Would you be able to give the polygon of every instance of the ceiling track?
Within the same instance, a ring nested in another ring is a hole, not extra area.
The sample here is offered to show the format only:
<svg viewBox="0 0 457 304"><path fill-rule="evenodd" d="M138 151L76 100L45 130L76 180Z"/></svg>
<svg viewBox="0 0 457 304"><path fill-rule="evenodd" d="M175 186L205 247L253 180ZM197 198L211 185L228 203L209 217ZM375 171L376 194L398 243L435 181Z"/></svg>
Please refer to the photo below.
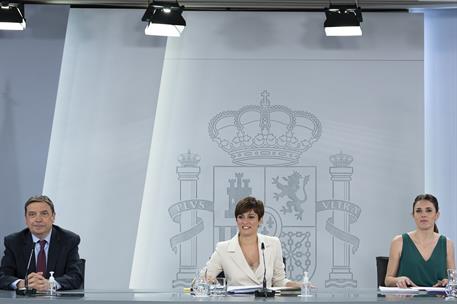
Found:
<svg viewBox="0 0 457 304"><path fill-rule="evenodd" d="M276 0L253 1L247 0L222 1L214 0L178 0L178 3L183 6L185 10L204 11L303 11L320 11L329 5L329 1L321 0L294 0L296 1ZM457 1L435 1L405 0L401 1L359 0L358 5L365 11L384 11L407 10L413 8L457 8ZM146 8L151 1L143 0L40 0L29 0L27 1L17 1L26 4L50 4L71 5L75 7L112 8ZM355 3L355 1L345 0L331 0L332 4L342 4ZM167 2L176 2L172 0Z"/></svg>

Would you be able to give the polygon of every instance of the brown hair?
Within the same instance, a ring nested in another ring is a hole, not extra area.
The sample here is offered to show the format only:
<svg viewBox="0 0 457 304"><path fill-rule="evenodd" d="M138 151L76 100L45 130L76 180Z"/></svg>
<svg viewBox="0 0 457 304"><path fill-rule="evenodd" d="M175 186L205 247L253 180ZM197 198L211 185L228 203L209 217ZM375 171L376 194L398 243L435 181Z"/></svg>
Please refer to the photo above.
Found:
<svg viewBox="0 0 457 304"><path fill-rule="evenodd" d="M415 211L415 209L414 211L415 206L418 201L425 200L430 202L434 205L436 213L437 212L439 211L439 206L437 198L431 194L421 194L417 196L416 197L413 203L413 215ZM434 225L434 232L439 233L436 223Z"/></svg>
<svg viewBox="0 0 457 304"><path fill-rule="evenodd" d="M33 196L29 198L26 202L24 206L25 214L27 214L27 207L31 204L37 202L41 202L45 203L51 208L52 214L55 214L54 204L50 198L44 195L36 195L38 196Z"/></svg>
<svg viewBox="0 0 457 304"><path fill-rule="evenodd" d="M249 211L252 210L258 215L259 220L263 218L264 212L264 205L262 201L257 199L254 197L249 196L244 198L239 201L238 202L235 208L235 219L239 215Z"/></svg>

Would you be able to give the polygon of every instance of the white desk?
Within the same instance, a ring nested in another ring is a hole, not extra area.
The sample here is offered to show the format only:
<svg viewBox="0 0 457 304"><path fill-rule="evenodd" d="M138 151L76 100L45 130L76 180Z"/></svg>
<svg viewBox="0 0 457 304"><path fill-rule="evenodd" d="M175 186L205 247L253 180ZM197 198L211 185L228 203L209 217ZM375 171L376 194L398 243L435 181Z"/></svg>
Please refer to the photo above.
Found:
<svg viewBox="0 0 457 304"><path fill-rule="evenodd" d="M217 297L197 298L189 294L178 292L161 292L150 290L91 290L67 292L54 297L39 295L32 297L18 296L12 291L0 291L0 304L13 303L51 303L80 304L141 304L145 303L162 304L178 303L183 304L193 304L202 302L207 303L232 303L243 304L262 303L266 302L271 303L340 303L361 303L365 304L382 303L403 303L407 302L411 303L440 303L444 304L445 300L443 296L418 295L388 295L386 296L378 294L377 290L373 289L348 289L344 290L338 289L323 289L315 292L313 297L305 298L294 296L277 296L273 298L256 298L252 295L244 295ZM447 303L457 303L457 299L453 299Z"/></svg>

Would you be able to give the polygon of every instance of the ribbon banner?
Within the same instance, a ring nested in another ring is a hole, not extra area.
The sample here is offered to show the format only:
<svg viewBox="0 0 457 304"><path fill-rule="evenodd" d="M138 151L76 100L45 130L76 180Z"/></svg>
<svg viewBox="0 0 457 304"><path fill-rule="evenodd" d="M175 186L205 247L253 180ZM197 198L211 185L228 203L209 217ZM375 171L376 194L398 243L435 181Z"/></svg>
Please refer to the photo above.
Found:
<svg viewBox="0 0 457 304"><path fill-rule="evenodd" d="M348 213L350 224L355 223L358 219L361 213L361 208L357 205L353 203L347 201L339 200L325 200L316 202L316 212L331 210L340 211ZM358 249L360 241L357 237L335 226L333 222L333 218L331 216L326 222L325 230L335 237L343 241L352 245L352 253L354 254Z"/></svg>
<svg viewBox="0 0 457 304"><path fill-rule="evenodd" d="M180 224L182 214L194 210L201 210L206 211L213 212L214 206L213 202L206 200L195 199L191 200L187 200L176 203L171 206L168 210L170 216L174 222ZM202 219L197 216L195 225L193 225L190 229L181 232L170 239L170 245L174 253L177 253L177 245L190 239L194 237L201 232L204 228L204 223Z"/></svg>

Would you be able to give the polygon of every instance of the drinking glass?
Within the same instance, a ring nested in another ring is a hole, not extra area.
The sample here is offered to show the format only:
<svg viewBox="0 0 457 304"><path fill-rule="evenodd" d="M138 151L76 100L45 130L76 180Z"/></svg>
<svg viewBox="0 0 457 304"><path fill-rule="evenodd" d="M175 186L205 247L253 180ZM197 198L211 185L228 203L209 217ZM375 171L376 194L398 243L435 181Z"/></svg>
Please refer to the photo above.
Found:
<svg viewBox="0 0 457 304"><path fill-rule="evenodd" d="M206 269L201 269L203 270L198 271L192 284L193 294L196 297L208 297L210 292L210 286L206 277Z"/></svg>
<svg viewBox="0 0 457 304"><path fill-rule="evenodd" d="M212 280L211 279L210 288L210 295L215 296L224 296L226 295L227 289L226 278L217 278Z"/></svg>
<svg viewBox="0 0 457 304"><path fill-rule="evenodd" d="M445 291L447 296L456 298L457 296L457 271L454 269L448 269L447 271L448 279L448 283L446 286Z"/></svg>

